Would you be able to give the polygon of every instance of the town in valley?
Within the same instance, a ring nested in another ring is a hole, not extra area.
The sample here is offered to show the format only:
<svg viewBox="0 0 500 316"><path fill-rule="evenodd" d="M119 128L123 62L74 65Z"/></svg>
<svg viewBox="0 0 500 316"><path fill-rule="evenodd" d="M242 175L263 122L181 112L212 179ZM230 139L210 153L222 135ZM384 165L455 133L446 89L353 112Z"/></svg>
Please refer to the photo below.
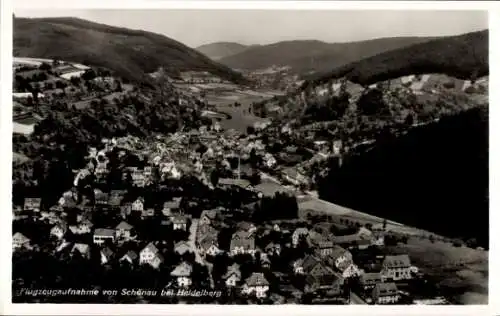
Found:
<svg viewBox="0 0 500 316"><path fill-rule="evenodd" d="M487 296L488 245L471 235L453 235L432 229L439 226L439 218L427 217L428 227L382 213L370 212L327 195L339 185L328 182L358 175L347 170L366 152L377 152L376 146L387 139L413 137L416 130L451 122L453 116L488 108L488 73L478 64L470 77L441 72L401 73L362 83L363 76L346 74L318 80L310 79L316 68L297 73L292 66L274 65L257 69L221 68L214 57L214 69L183 69L174 72L167 61L135 78L135 71L113 68L114 63L99 62L92 54L66 54L64 46L49 56L39 53L30 56L22 36L35 23L41 29L65 25L61 32L99 31L100 26L85 26L90 22L61 18L33 19L14 17L13 100L13 144L12 303L286 304L379 305L412 304L482 304ZM38 290L60 290L64 295L44 294ZM429 45L432 41L408 45Z"/></svg>

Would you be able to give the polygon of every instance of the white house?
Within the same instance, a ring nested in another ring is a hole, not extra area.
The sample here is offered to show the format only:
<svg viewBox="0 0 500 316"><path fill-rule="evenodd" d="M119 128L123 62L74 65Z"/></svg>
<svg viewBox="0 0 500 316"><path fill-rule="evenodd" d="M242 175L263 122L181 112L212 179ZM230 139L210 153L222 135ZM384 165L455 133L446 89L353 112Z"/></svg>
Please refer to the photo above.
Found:
<svg viewBox="0 0 500 316"><path fill-rule="evenodd" d="M267 293L269 289L269 283L262 273L254 273L250 277L246 279L244 284L242 288L242 293L248 295L255 294L255 296L259 298L263 298L267 296Z"/></svg>
<svg viewBox="0 0 500 316"><path fill-rule="evenodd" d="M396 255L394 256L386 256L382 264L382 268L381 272L384 277L388 279L397 280L412 279L411 268L411 264L410 259L408 255Z"/></svg>
<svg viewBox="0 0 500 316"><path fill-rule="evenodd" d="M127 239L131 237L132 233L133 226L124 221L123 221L119 223L116 228L116 234L117 238L122 238Z"/></svg>
<svg viewBox="0 0 500 316"><path fill-rule="evenodd" d="M238 264L235 263L229 267L223 278L225 280L226 286L231 287L235 287L237 284L241 279L241 274L240 269Z"/></svg>
<svg viewBox="0 0 500 316"><path fill-rule="evenodd" d="M149 243L140 253L139 258L139 262L141 265L144 264L148 264L155 268L158 268L161 263L163 262L163 258L159 252L157 248L153 243Z"/></svg>
<svg viewBox="0 0 500 316"><path fill-rule="evenodd" d="M109 240L109 241L114 242L115 240L115 230L111 229L101 228L99 228L95 230L93 238L94 243L100 245L104 244L105 242Z"/></svg>
<svg viewBox="0 0 500 316"><path fill-rule="evenodd" d="M62 239L66 233L68 229L67 225L63 223L58 223L60 224L57 224L51 229L50 234L53 236L57 237L58 239Z"/></svg>
<svg viewBox="0 0 500 316"><path fill-rule="evenodd" d="M143 199L139 198L132 203L131 208L132 211L138 211L142 212L144 209L144 203Z"/></svg>
<svg viewBox="0 0 500 316"><path fill-rule="evenodd" d="M18 232L14 234L12 238L12 244L13 250L17 249L26 248L30 248L30 239L21 233Z"/></svg>
<svg viewBox="0 0 500 316"><path fill-rule="evenodd" d="M181 287L188 287L192 284L191 275L192 271L192 267L189 263L185 262L183 262L177 266L171 273L171 276L175 277L177 280L178 285Z"/></svg>

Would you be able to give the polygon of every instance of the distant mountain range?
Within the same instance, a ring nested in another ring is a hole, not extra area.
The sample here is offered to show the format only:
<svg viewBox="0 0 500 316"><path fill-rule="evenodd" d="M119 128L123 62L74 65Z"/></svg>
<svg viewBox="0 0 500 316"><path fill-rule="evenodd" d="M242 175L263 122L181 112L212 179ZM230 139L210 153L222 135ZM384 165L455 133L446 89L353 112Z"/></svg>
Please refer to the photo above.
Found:
<svg viewBox="0 0 500 316"><path fill-rule="evenodd" d="M212 43L200 46L195 49L201 53L216 61L226 57L238 54L250 48L250 47L254 47L257 45L245 45L233 42L215 42L217 43Z"/></svg>
<svg viewBox="0 0 500 316"><path fill-rule="evenodd" d="M285 41L267 45L251 46L238 53L232 54L219 59L217 61L234 69L254 70L267 68L274 65L281 66L290 66L294 72L301 74L312 72L322 72L328 70L356 61L388 51L429 41L436 38L430 37L396 37L392 38L383 38L356 42L342 43L330 43L314 40L307 40Z"/></svg>
<svg viewBox="0 0 500 316"><path fill-rule="evenodd" d="M314 74L308 80L313 86L324 83L330 80L343 77L353 82L365 85L412 74L433 73L440 73L463 79L471 79L489 74L489 30L484 30L456 36L444 37L389 51L367 58L347 64L330 71Z"/></svg>
<svg viewBox="0 0 500 316"><path fill-rule="evenodd" d="M159 67L163 67L168 74L176 76L183 71L207 71L222 78L235 82L244 82L245 80L242 76L231 69L214 61L195 50L181 43L162 35L144 31L115 27L75 18L14 18L13 25L13 56L26 57L53 58L103 67L112 70L122 77L135 81L145 79L145 74L156 71Z"/></svg>

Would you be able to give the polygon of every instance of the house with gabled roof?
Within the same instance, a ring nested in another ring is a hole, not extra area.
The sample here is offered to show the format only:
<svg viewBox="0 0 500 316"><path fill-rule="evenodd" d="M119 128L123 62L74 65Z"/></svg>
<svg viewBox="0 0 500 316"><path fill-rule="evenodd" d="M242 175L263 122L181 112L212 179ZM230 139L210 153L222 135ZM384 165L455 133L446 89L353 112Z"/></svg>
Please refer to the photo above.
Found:
<svg viewBox="0 0 500 316"><path fill-rule="evenodd" d="M333 249L334 247L334 243L329 237L324 234L319 234L321 233L311 231L309 234L307 239L310 245L314 250L314 251L319 257L324 258L332 254Z"/></svg>
<svg viewBox="0 0 500 316"><path fill-rule="evenodd" d="M176 230L182 230L186 231L187 230L188 218L187 216L182 214L177 214L179 215L175 215L172 219L173 229Z"/></svg>
<svg viewBox="0 0 500 316"><path fill-rule="evenodd" d="M95 197L95 204L98 206L108 206L109 198L109 194L107 193L105 193L99 190L98 192L96 189L97 193L96 191L94 195Z"/></svg>
<svg viewBox="0 0 500 316"><path fill-rule="evenodd" d="M341 274L336 272L331 269L327 268L329 271L326 273L319 275L311 274L307 275L305 280L306 284L304 289L306 293L312 293L320 291L326 292L330 295L337 296L343 294L343 288L345 280Z"/></svg>
<svg viewBox="0 0 500 316"><path fill-rule="evenodd" d="M108 264L114 257L114 252L108 247L104 247L106 248L101 249L100 254L101 264Z"/></svg>
<svg viewBox="0 0 500 316"><path fill-rule="evenodd" d="M138 258L138 256L136 252L132 250L130 250L118 260L121 262L128 262L128 263L133 265L137 260Z"/></svg>
<svg viewBox="0 0 500 316"><path fill-rule="evenodd" d="M372 301L376 304L394 304L398 302L400 298L400 295L397 288L396 284L392 282L386 283L377 283L374 288L372 294Z"/></svg>
<svg viewBox="0 0 500 316"><path fill-rule="evenodd" d="M325 264L325 263L318 258L312 255L307 255L303 258L301 258L293 262L293 267L294 273L298 274L313 275L322 275L330 272Z"/></svg>
<svg viewBox="0 0 500 316"><path fill-rule="evenodd" d="M144 209L144 199L141 197L139 197L132 203L131 207L131 211L135 211L140 212L141 212L141 214Z"/></svg>
<svg viewBox="0 0 500 316"><path fill-rule="evenodd" d="M242 221L237 224L238 229L242 231L249 232L247 233L252 234L256 232L257 228L253 223L245 221Z"/></svg>
<svg viewBox="0 0 500 316"><path fill-rule="evenodd" d="M176 278L178 286L183 287L185 288L190 286L192 283L191 277L192 271L192 265L186 262L182 262L172 271L171 271L170 275Z"/></svg>
<svg viewBox="0 0 500 316"><path fill-rule="evenodd" d="M139 187L144 187L146 184L146 177L144 174L143 170L137 170L131 174L133 183L134 186Z"/></svg>
<svg viewBox="0 0 500 316"><path fill-rule="evenodd" d="M120 213L121 217L125 219L126 218L131 214L132 210L132 204L130 203L126 203L120 206Z"/></svg>
<svg viewBox="0 0 500 316"><path fill-rule="evenodd" d="M116 237L118 238L122 238L127 239L131 237L132 236L133 226L128 223L124 221L122 221L116 226L115 231L116 229Z"/></svg>
<svg viewBox="0 0 500 316"><path fill-rule="evenodd" d="M197 241L198 241L204 238L205 235L211 233L217 233L217 229L214 226L210 225L202 224L198 224L197 230L196 235L197 233Z"/></svg>
<svg viewBox="0 0 500 316"><path fill-rule="evenodd" d="M190 246L187 241L178 241L174 246L174 251L180 255L183 255L188 252L191 252L192 250Z"/></svg>
<svg viewBox="0 0 500 316"><path fill-rule="evenodd" d="M242 179L225 178L221 178L218 182L218 185L223 188L239 187L239 188L247 190L252 190L252 188L251 184L248 180Z"/></svg>
<svg viewBox="0 0 500 316"><path fill-rule="evenodd" d="M262 298L266 297L269 290L269 282L265 277L263 273L253 272L245 281L242 287L242 293L248 295L254 294L258 298Z"/></svg>
<svg viewBox="0 0 500 316"><path fill-rule="evenodd" d="M232 236L230 244L230 251L231 255L245 254L249 254L254 255L256 250L255 245L255 240L253 234L245 231L236 231Z"/></svg>
<svg viewBox="0 0 500 316"><path fill-rule="evenodd" d="M164 215L165 216L170 217L174 214L173 213L179 210L181 201L183 199L180 197L174 197L172 200L164 202L162 212Z"/></svg>
<svg viewBox="0 0 500 316"><path fill-rule="evenodd" d="M213 231L204 235L198 242L199 248L199 252L201 256L215 256L221 252L218 242L218 233L217 231Z"/></svg>
<svg viewBox="0 0 500 316"><path fill-rule="evenodd" d="M263 249L265 250L267 254L272 255L279 255L281 252L282 247L281 246L279 243L271 242Z"/></svg>
<svg viewBox="0 0 500 316"><path fill-rule="evenodd" d="M309 234L309 230L307 228L303 227L299 227L298 229L297 227L292 235L292 245L295 247L297 247L299 243L301 237L305 237Z"/></svg>
<svg viewBox="0 0 500 316"><path fill-rule="evenodd" d="M239 265L235 263L228 267L227 272L223 275L222 279L224 280L227 287L235 287L241 279L241 273Z"/></svg>
<svg viewBox="0 0 500 316"><path fill-rule="evenodd" d="M26 236L19 232L17 232L13 235L12 240L12 244L13 250L24 248L28 249L31 248L30 241L30 239L26 237Z"/></svg>
<svg viewBox="0 0 500 316"><path fill-rule="evenodd" d="M75 243L72 248L71 250L71 254L77 254L87 259L90 258L90 248L88 244L79 243Z"/></svg>
<svg viewBox="0 0 500 316"><path fill-rule="evenodd" d="M108 201L108 205L111 209L115 210L119 210L121 206L121 204L123 200L123 196L110 194L109 197Z"/></svg>
<svg viewBox="0 0 500 316"><path fill-rule="evenodd" d="M66 223L62 222L61 222L57 224L51 229L50 234L51 236L55 236L56 238L61 239L65 236L68 230L68 226Z"/></svg>
<svg viewBox="0 0 500 316"><path fill-rule="evenodd" d="M365 272L360 275L359 281L364 290L372 290L375 286L376 284L384 282L384 278L383 278L381 273L379 272Z"/></svg>
<svg viewBox="0 0 500 316"><path fill-rule="evenodd" d="M107 241L114 242L116 237L115 234L116 234L114 229L102 228L97 228L94 232L93 239L94 243L100 245L104 244Z"/></svg>
<svg viewBox="0 0 500 316"><path fill-rule="evenodd" d="M141 265L144 264L148 264L153 267L158 268L159 266L163 261L164 260L158 249L153 243L150 243L140 252L139 257L139 262Z"/></svg>
<svg viewBox="0 0 500 316"><path fill-rule="evenodd" d="M266 253L262 253L260 257L260 263L262 267L266 268L270 268L271 265L271 261L269 257Z"/></svg>
<svg viewBox="0 0 500 316"><path fill-rule="evenodd" d="M41 207L41 198L25 198L24 201L24 210L26 211L30 211L39 212Z"/></svg>
<svg viewBox="0 0 500 316"><path fill-rule="evenodd" d="M210 225L216 220L217 216L217 212L214 208L213 210L204 210L200 215L200 217L199 224L204 225Z"/></svg>
<svg viewBox="0 0 500 316"><path fill-rule="evenodd" d="M385 278L395 280L412 279L411 268L411 264L409 256L406 253L401 255L389 255L385 257L382 263L382 268L381 273Z"/></svg>
<svg viewBox="0 0 500 316"><path fill-rule="evenodd" d="M332 264L342 275L345 278L353 277L355 276L359 276L361 272L353 260L352 255L349 251L339 246L335 245L331 253L326 260Z"/></svg>

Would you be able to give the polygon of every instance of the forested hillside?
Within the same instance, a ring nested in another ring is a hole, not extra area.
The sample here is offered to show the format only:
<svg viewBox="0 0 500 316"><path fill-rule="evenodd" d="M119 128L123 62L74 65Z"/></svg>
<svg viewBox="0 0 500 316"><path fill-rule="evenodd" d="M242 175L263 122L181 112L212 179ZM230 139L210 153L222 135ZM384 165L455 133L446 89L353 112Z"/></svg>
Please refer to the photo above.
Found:
<svg viewBox="0 0 500 316"><path fill-rule="evenodd" d="M320 185L320 196L326 199L358 210L445 235L466 240L475 238L481 246L488 247L489 208L488 195L488 114L485 108L475 108L459 114L443 118L438 122L413 129L406 135L401 137L391 136L378 140L373 150L348 157L340 169L332 164L332 170Z"/></svg>
<svg viewBox="0 0 500 316"><path fill-rule="evenodd" d="M189 70L206 71L225 79L237 82L246 82L241 75L224 66L213 61L204 55L189 47L165 36L149 32L120 28L92 22L75 18L39 18L35 19L21 18L15 18L13 28L13 56L45 58L64 60L102 67L115 71L121 77L135 81L143 80L145 74L156 71L162 66L169 75L176 76L180 72Z"/></svg>

